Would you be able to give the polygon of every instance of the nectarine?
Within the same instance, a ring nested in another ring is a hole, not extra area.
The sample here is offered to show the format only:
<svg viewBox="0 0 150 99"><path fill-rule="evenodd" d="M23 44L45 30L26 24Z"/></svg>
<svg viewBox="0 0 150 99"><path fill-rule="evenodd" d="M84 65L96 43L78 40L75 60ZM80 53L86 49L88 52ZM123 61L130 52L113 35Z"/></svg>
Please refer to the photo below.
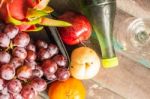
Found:
<svg viewBox="0 0 150 99"><path fill-rule="evenodd" d="M70 70L71 74L74 78L81 79L90 79L94 77L99 71L101 63L100 65L100 59L94 50L88 47L80 47L74 50L73 51L71 55L71 59Z"/></svg>

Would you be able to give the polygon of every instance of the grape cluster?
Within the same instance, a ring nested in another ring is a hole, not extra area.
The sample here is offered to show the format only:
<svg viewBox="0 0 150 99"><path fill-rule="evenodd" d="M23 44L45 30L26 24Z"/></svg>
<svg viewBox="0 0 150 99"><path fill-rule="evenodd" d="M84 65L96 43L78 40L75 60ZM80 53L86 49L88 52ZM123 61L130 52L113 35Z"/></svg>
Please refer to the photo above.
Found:
<svg viewBox="0 0 150 99"><path fill-rule="evenodd" d="M31 99L40 92L46 90L47 86L47 81L52 81L56 80L63 81L67 80L70 76L70 73L67 67L67 60L64 56L59 53L59 49L56 45L51 43L49 44L43 40L32 41L30 37L27 33L19 31L19 30L16 26L9 24L7 25L1 24L0 33L0 99Z"/></svg>

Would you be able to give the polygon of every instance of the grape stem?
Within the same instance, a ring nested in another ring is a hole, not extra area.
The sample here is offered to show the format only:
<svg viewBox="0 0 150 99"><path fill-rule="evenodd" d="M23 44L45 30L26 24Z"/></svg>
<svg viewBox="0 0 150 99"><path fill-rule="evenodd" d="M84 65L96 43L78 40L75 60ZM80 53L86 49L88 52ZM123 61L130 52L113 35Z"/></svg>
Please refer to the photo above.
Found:
<svg viewBox="0 0 150 99"><path fill-rule="evenodd" d="M14 46L12 42L10 42L9 48L12 49L13 49Z"/></svg>
<svg viewBox="0 0 150 99"><path fill-rule="evenodd" d="M41 92L40 91L39 96L43 99L49 99L49 97L45 94L47 93Z"/></svg>
<svg viewBox="0 0 150 99"><path fill-rule="evenodd" d="M14 46L12 42L11 41L8 47L7 47L5 51L9 51L9 50L14 48Z"/></svg>
<svg viewBox="0 0 150 99"><path fill-rule="evenodd" d="M82 46L86 47L86 44L82 41L79 40L81 45L84 45Z"/></svg>

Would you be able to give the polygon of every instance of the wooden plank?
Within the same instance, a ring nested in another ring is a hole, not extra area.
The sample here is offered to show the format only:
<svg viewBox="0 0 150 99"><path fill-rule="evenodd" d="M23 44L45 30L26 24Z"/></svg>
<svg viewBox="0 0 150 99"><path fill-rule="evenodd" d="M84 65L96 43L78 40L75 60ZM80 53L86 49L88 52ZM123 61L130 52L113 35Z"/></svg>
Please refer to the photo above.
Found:
<svg viewBox="0 0 150 99"><path fill-rule="evenodd" d="M103 87L98 83L94 82L96 81L90 80L84 80L83 82L86 88L86 92L87 96L86 94L86 99L124 99L124 97L122 97L119 95L108 89Z"/></svg>
<svg viewBox="0 0 150 99"><path fill-rule="evenodd" d="M149 12L150 8L150 0L116 0L117 2L117 7L122 10L134 16L142 18L150 18L150 10Z"/></svg>
<svg viewBox="0 0 150 99"><path fill-rule="evenodd" d="M144 66L132 61L121 55L119 55L119 65L117 68L107 69L102 69L99 73L94 79L95 81L100 83L103 86L113 91L126 98L127 99L149 99L150 97L150 78L149 73L150 75L150 69L145 68ZM126 22L133 17L131 16L126 13L122 12L119 10L117 10L115 23L114 24L114 33L118 32L119 33L126 33L127 26L125 29L125 25L129 24ZM133 57L132 55L133 59L134 59L134 54ZM123 34L122 36L124 36Z"/></svg>
<svg viewBox="0 0 150 99"><path fill-rule="evenodd" d="M145 68L142 66L128 59L123 56L119 56L119 66L115 68L109 69L101 69L99 73L94 79L94 80L102 85L102 86L111 90L126 98L127 99L149 99L150 97L150 69Z"/></svg>
<svg viewBox="0 0 150 99"><path fill-rule="evenodd" d="M137 5L138 5L145 10L148 11L150 10L150 0L134 0L132 1L137 3Z"/></svg>

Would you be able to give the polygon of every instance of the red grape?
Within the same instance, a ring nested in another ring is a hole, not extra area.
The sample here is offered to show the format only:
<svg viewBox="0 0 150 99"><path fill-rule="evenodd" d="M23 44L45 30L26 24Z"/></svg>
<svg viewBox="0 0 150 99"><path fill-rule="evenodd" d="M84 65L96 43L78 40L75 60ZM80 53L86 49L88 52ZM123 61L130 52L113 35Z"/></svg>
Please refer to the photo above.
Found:
<svg viewBox="0 0 150 99"><path fill-rule="evenodd" d="M0 47L5 48L9 47L10 42L10 38L5 34L4 33L0 33Z"/></svg>
<svg viewBox="0 0 150 99"><path fill-rule="evenodd" d="M47 82L44 80L40 78L36 77L37 78L32 79L31 84L36 91L40 92L44 91L47 87Z"/></svg>
<svg viewBox="0 0 150 99"><path fill-rule="evenodd" d="M30 38L29 34L25 33L26 32L22 32L18 34L17 35L13 40L13 44L18 47L25 47L29 44L30 40Z"/></svg>
<svg viewBox="0 0 150 99"><path fill-rule="evenodd" d="M6 80L10 80L14 78L15 74L15 68L10 64L4 64L6 65L2 65L1 70L0 74L1 72L1 77Z"/></svg>
<svg viewBox="0 0 150 99"><path fill-rule="evenodd" d="M45 74L46 79L52 81L56 80L57 78L55 74Z"/></svg>
<svg viewBox="0 0 150 99"><path fill-rule="evenodd" d="M22 84L21 84L20 80L14 79L12 80L10 80L7 85L8 91L10 93L15 94L20 92L22 88Z"/></svg>
<svg viewBox="0 0 150 99"><path fill-rule="evenodd" d="M58 55L59 51L59 48L54 44L49 44L43 40L38 40L35 42L30 39L30 37L28 33L23 32L19 31L19 27L10 24L6 25L0 23L0 99L34 99L37 94L37 92L41 92L47 89L47 81L45 80L55 81L53 80L58 80L63 81L69 78L70 74L68 70L66 68L65 70L67 63L67 59L62 55ZM59 70L58 68L59 65Z"/></svg>
<svg viewBox="0 0 150 99"><path fill-rule="evenodd" d="M0 63L3 64L9 63L11 57L9 53L5 51L0 51Z"/></svg>
<svg viewBox="0 0 150 99"><path fill-rule="evenodd" d="M53 59L57 64L59 67L66 67L67 63L67 59L62 55L56 55Z"/></svg>
<svg viewBox="0 0 150 99"><path fill-rule="evenodd" d="M23 60L19 58L15 57L11 59L10 64L11 64L16 68L20 67L19 66L23 65Z"/></svg>
<svg viewBox="0 0 150 99"><path fill-rule="evenodd" d="M36 94L36 92L32 86L31 85L27 85L23 87L21 91L21 96L22 94L23 99L33 99L33 98Z"/></svg>
<svg viewBox="0 0 150 99"><path fill-rule="evenodd" d="M36 43L37 48L47 48L48 45L45 41L41 40L37 40Z"/></svg>
<svg viewBox="0 0 150 99"><path fill-rule="evenodd" d="M17 95L13 95L13 99L22 99L24 98L20 95L22 94L15 94Z"/></svg>
<svg viewBox="0 0 150 99"><path fill-rule="evenodd" d="M70 75L69 69L68 71L66 68L58 68L58 70L56 72L56 76L59 81L65 81L65 80L69 79Z"/></svg>
<svg viewBox="0 0 150 99"><path fill-rule="evenodd" d="M0 91L3 90L4 86L4 81L1 77L0 79Z"/></svg>
<svg viewBox="0 0 150 99"><path fill-rule="evenodd" d="M0 99L13 99L12 95L8 93L6 94L4 94L0 93Z"/></svg>
<svg viewBox="0 0 150 99"><path fill-rule="evenodd" d="M57 46L53 44L49 44L48 49L50 56L52 57L57 54L58 54L59 51Z"/></svg>
<svg viewBox="0 0 150 99"><path fill-rule="evenodd" d="M41 60L42 60L48 59L52 56L50 55L48 50L44 48L41 48L38 52L38 59Z"/></svg>
<svg viewBox="0 0 150 99"><path fill-rule="evenodd" d="M36 57L36 53L34 52L35 51L27 50L27 55L26 60L30 62L35 61Z"/></svg>
<svg viewBox="0 0 150 99"><path fill-rule="evenodd" d="M18 79L22 80L26 80L30 78L32 75L32 70L29 66L25 65L22 66L18 68L16 74L17 72L17 75Z"/></svg>
<svg viewBox="0 0 150 99"><path fill-rule="evenodd" d="M34 44L30 43L29 43L26 48L28 50L30 50L36 52L36 46Z"/></svg>
<svg viewBox="0 0 150 99"><path fill-rule="evenodd" d="M41 67L36 66L36 68L34 70L32 70L32 75L33 77L40 77L41 78L43 76L43 72L42 70ZM37 67L38 67L38 68Z"/></svg>
<svg viewBox="0 0 150 99"><path fill-rule="evenodd" d="M24 48L20 47L16 47L14 48L12 53L14 57L17 57L23 60L27 57L27 52Z"/></svg>
<svg viewBox="0 0 150 99"><path fill-rule="evenodd" d="M4 30L4 34L5 32L9 38L12 39L18 34L19 30L19 28L13 25L9 24L8 26L7 24Z"/></svg>
<svg viewBox="0 0 150 99"><path fill-rule="evenodd" d="M6 85L1 92L3 94L8 94L8 90ZM0 97L0 99L1 99L1 98Z"/></svg>
<svg viewBox="0 0 150 99"><path fill-rule="evenodd" d="M32 70L36 68L35 67L37 66L37 64L35 61L29 62L31 61L25 61L25 65L26 65L32 69Z"/></svg>
<svg viewBox="0 0 150 99"><path fill-rule="evenodd" d="M46 74L54 74L55 73L57 69L57 65L54 61L50 60L45 60L42 64L42 69L45 75Z"/></svg>

